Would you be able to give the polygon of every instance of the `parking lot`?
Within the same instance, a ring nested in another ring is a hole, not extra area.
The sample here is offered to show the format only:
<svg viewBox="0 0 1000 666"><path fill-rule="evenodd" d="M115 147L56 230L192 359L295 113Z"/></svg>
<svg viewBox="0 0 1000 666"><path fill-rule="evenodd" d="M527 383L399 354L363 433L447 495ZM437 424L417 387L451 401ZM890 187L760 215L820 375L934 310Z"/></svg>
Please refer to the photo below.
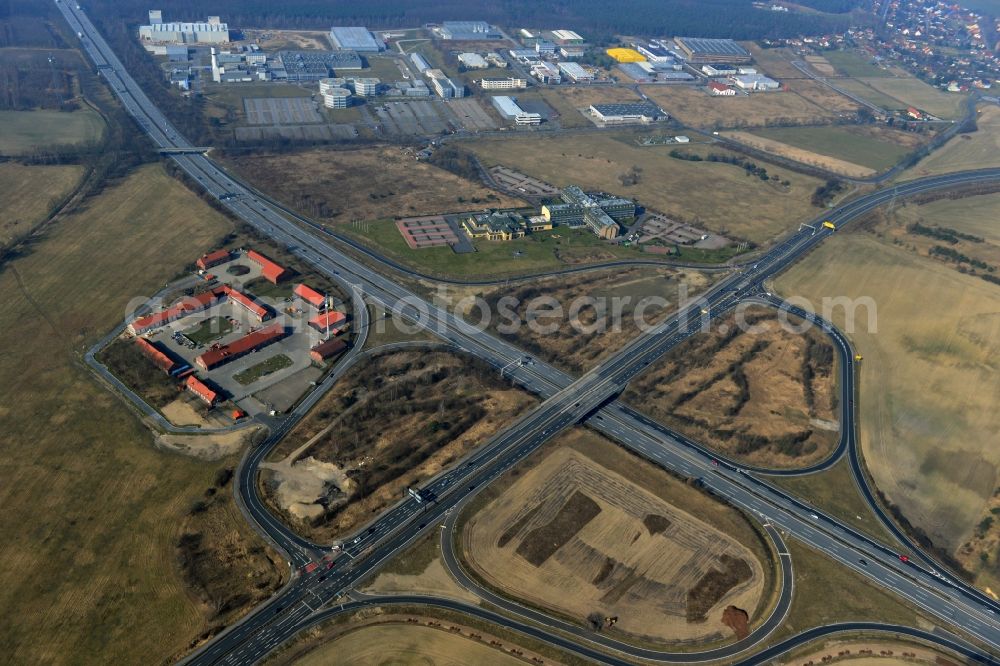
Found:
<svg viewBox="0 0 1000 666"><path fill-rule="evenodd" d="M324 120L317 108L316 103L310 97L277 97L273 98L244 98L243 103L248 125L291 125L307 123L320 123Z"/></svg>
<svg viewBox="0 0 1000 666"><path fill-rule="evenodd" d="M386 101L382 103L366 105L361 113L369 123L379 126L382 133L389 135L414 136L436 135L455 130L482 131L495 129L498 125L477 99L469 98L462 98L451 100L429 99L422 100Z"/></svg>

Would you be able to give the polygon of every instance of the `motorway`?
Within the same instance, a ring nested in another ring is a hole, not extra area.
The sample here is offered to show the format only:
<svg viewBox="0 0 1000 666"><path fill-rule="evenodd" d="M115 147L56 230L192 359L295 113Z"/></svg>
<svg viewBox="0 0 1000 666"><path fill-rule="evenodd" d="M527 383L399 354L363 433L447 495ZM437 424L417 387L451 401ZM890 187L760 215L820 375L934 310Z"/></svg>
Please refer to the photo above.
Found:
<svg viewBox="0 0 1000 666"><path fill-rule="evenodd" d="M191 177L246 222L376 304L412 320L460 348L500 367L508 367L511 379L546 400L512 426L496 436L459 465L435 478L422 489L429 500L404 499L365 528L330 563L334 567L296 576L280 594L192 656L193 663L241 663L257 659L299 631L319 609L356 585L479 487L490 482L565 427L584 422L654 462L683 475L700 479L706 488L902 596L942 622L960 627L1000 651L1000 627L996 620L996 606L972 590L941 578L937 572L900 561L893 550L808 507L734 465L716 465L712 458L639 421L614 400L631 378L671 348L747 297L759 296L764 281L795 262L832 232L819 226L820 218L779 242L750 266L718 283L695 303L682 307L678 314L644 334L595 369L575 379L545 364L526 359L522 351L431 305L288 219L203 156L180 154L171 157ZM61 1L58 5L75 32L83 33L83 46L125 106L160 148L190 148L134 82L83 12ZM297 536L270 515L257 496L252 474L271 446L260 446L248 455L237 485L242 508L255 526L288 553L290 562L298 567L330 550ZM981 170L914 181L866 196L831 212L827 217L840 226L893 198L941 188L1000 179L1000 170ZM279 425L269 442L285 434Z"/></svg>

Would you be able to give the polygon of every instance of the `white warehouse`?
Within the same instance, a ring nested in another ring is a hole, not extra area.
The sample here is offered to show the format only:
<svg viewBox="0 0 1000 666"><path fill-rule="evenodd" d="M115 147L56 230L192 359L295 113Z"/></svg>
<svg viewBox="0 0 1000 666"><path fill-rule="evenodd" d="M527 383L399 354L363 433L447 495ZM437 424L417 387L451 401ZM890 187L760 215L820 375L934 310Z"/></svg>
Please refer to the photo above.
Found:
<svg viewBox="0 0 1000 666"><path fill-rule="evenodd" d="M492 96L491 101L496 110L506 119L513 120L518 125L539 125L541 122L541 115L537 113L532 113L526 112L517 104L516 99L508 96Z"/></svg>
<svg viewBox="0 0 1000 666"><path fill-rule="evenodd" d="M139 37L143 40L155 42L194 43L204 43L215 44L226 43L230 41L228 25L221 22L219 16L209 16L205 22L184 22L162 23L162 12L158 10L149 10L149 16L150 24L139 26Z"/></svg>
<svg viewBox="0 0 1000 666"><path fill-rule="evenodd" d="M469 69L486 69L489 65L485 59L480 55L476 53L462 53L458 55L459 63Z"/></svg>

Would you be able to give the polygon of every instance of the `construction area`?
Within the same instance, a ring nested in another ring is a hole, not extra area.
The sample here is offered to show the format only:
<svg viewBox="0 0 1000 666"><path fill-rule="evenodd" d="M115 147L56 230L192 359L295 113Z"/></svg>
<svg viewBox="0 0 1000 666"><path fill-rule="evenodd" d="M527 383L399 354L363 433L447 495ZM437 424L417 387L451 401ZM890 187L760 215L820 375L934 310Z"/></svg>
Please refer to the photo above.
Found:
<svg viewBox="0 0 1000 666"><path fill-rule="evenodd" d="M338 291L326 285L322 293L297 278L295 271L252 249L218 250L197 260L198 273L178 282L174 297L150 303L145 313L132 318L121 335L98 356L112 373L176 425L226 426L249 416L287 411L324 373L330 362L346 350L350 339L349 306Z"/></svg>
<svg viewBox="0 0 1000 666"><path fill-rule="evenodd" d="M738 610L753 623L767 604L765 560L753 530L735 511L644 462L621 459L622 453L613 444L591 433L579 430L567 432L531 465L523 465L504 487L489 494L486 504L472 507L461 533L461 548L468 567L486 584L504 594L579 620L583 624L641 641L686 643L732 639L735 631L723 619Z"/></svg>
<svg viewBox="0 0 1000 666"><path fill-rule="evenodd" d="M695 335L675 348L633 380L623 397L654 418L729 456L753 465L776 468L793 468L816 463L831 454L840 438L837 410L837 378L834 349L821 331L813 327L800 334L783 325L775 312L758 307L745 311L739 326L733 314L719 322L712 331Z"/></svg>

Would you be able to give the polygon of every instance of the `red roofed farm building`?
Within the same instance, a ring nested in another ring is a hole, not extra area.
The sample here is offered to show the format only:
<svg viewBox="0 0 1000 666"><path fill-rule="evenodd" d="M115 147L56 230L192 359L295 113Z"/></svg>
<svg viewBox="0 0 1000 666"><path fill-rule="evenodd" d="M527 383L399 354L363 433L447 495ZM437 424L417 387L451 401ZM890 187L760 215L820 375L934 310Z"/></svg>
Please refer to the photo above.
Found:
<svg viewBox="0 0 1000 666"><path fill-rule="evenodd" d="M273 312L268 308L258 303L250 297L235 289L227 285L222 288L233 303L234 302L241 306L261 322L265 321L273 317Z"/></svg>
<svg viewBox="0 0 1000 666"><path fill-rule="evenodd" d="M285 337L286 333L285 327L281 324L275 324L248 334L228 344L213 347L196 358L196 364L205 370L210 370L257 350L265 347Z"/></svg>
<svg viewBox="0 0 1000 666"><path fill-rule="evenodd" d="M736 90L724 84L714 81L709 81L708 87L712 95L721 96L734 96L737 94Z"/></svg>
<svg viewBox="0 0 1000 666"><path fill-rule="evenodd" d="M264 255L254 250L249 250L246 255L250 260L261 266L263 277L274 284L277 284L288 277L290 272Z"/></svg>
<svg viewBox="0 0 1000 666"><path fill-rule="evenodd" d="M152 342L141 337L136 337L136 343L140 350L159 368L166 373L172 375L188 366L175 360L156 342Z"/></svg>
<svg viewBox="0 0 1000 666"><path fill-rule="evenodd" d="M210 388L193 374L187 377L185 384L186 388L209 406L213 406L218 402L219 396L218 392Z"/></svg>
<svg viewBox="0 0 1000 666"><path fill-rule="evenodd" d="M332 338L311 348L310 353L310 357L315 361L321 363L330 358L343 352L347 347L346 343L342 340L337 338Z"/></svg>
<svg viewBox="0 0 1000 666"><path fill-rule="evenodd" d="M182 299L169 308L153 314L138 318L128 325L128 331L134 335L139 335L163 326L170 322L181 318L190 314L204 310L220 302L226 294L223 288L217 288L210 291Z"/></svg>
<svg viewBox="0 0 1000 666"><path fill-rule="evenodd" d="M321 294L305 284L300 283L295 286L293 290L294 294L312 305L318 309L323 309L326 303L326 298Z"/></svg>
<svg viewBox="0 0 1000 666"><path fill-rule="evenodd" d="M329 311L317 315L309 320L308 324L319 332L327 334L334 334L338 333L340 329L336 327L346 321L346 314L336 311Z"/></svg>
<svg viewBox="0 0 1000 666"><path fill-rule="evenodd" d="M229 261L231 257L230 252L226 250L218 250L204 255L197 260L196 264L198 268L204 270L222 263Z"/></svg>

